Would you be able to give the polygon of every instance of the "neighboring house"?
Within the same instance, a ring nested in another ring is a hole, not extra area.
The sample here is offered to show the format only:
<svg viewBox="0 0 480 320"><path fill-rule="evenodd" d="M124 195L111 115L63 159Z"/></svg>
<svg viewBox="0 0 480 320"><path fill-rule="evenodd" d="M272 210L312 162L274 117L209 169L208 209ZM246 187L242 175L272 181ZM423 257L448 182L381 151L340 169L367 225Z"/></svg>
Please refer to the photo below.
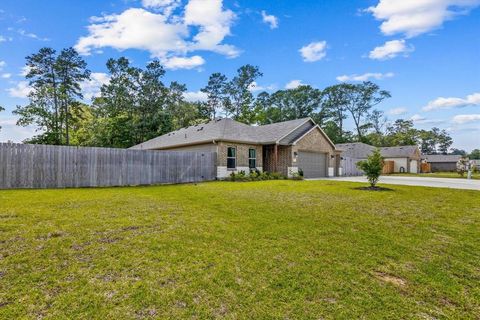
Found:
<svg viewBox="0 0 480 320"><path fill-rule="evenodd" d="M226 118L208 121L210 122L188 127L161 136L132 147L132 149L157 150L169 150L217 152L217 178L226 178L233 172L243 171L248 172L255 169L262 171L277 172L290 176L302 169L306 178L333 176L339 174L340 152L336 150L335 146L319 126L310 118L301 119L260 126L251 126Z"/></svg>
<svg viewBox="0 0 480 320"><path fill-rule="evenodd" d="M410 173L418 173L420 169L421 154L418 146L411 146L385 147L379 148L380 152L385 161L394 161L394 172L399 173L403 172ZM350 162L355 163L359 161L367 159L370 154L376 149L376 147L363 143L360 142L356 143L337 144L335 148L340 149L343 163ZM345 175L354 175L359 173L353 168L349 168L344 164Z"/></svg>
<svg viewBox="0 0 480 320"><path fill-rule="evenodd" d="M430 164L432 173L433 172L445 172L456 171L456 166L457 162L463 157L460 155L425 155L426 162Z"/></svg>

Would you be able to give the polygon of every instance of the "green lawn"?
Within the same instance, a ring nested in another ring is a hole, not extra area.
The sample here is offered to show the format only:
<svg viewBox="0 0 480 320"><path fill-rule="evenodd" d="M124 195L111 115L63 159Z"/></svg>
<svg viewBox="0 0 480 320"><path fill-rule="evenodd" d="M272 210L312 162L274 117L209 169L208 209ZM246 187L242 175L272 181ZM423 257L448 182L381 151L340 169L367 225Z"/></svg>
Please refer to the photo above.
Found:
<svg viewBox="0 0 480 320"><path fill-rule="evenodd" d="M163 318L287 319L480 319L480 192L432 188L390 186L394 191L377 192L356 190L359 184L328 181L267 181L247 183L214 182L195 185L94 189L0 191L0 319L124 319Z"/></svg>
<svg viewBox="0 0 480 320"><path fill-rule="evenodd" d="M458 174L459 173L453 172L437 172L433 173L421 173L417 174L411 173L400 173L390 174L393 176L411 176L426 177L447 178L452 178L467 179L467 175L466 173L463 177ZM472 174L472 179L479 180L480 180L480 174L478 173L474 173L476 174Z"/></svg>

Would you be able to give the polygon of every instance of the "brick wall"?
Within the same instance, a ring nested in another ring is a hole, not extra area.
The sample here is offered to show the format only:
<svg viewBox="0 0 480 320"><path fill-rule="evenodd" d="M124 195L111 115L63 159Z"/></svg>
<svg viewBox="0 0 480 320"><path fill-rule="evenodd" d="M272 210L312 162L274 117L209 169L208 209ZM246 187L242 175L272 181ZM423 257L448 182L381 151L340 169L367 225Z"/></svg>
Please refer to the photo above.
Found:
<svg viewBox="0 0 480 320"><path fill-rule="evenodd" d="M236 147L236 153L237 160L236 167L248 167L249 165L248 159L249 153L250 148L256 149L257 163L257 168L263 167L262 145L257 145L247 144L224 142L218 142L218 166L223 167L227 167L227 147Z"/></svg>
<svg viewBox="0 0 480 320"><path fill-rule="evenodd" d="M299 141L298 141L296 145L292 147L292 152L296 152L304 150L305 151L310 151L317 152L328 153L327 157L329 165L329 167L335 167L335 162L336 162L335 158L332 159L331 155L336 155L333 147L326 138L318 129L315 129L309 133L305 136ZM296 167L298 163L294 162L292 167Z"/></svg>
<svg viewBox="0 0 480 320"><path fill-rule="evenodd" d="M264 171L273 172L278 172L287 175L288 167L292 167L291 162L292 164L292 159L293 155L291 146L278 146L278 169L275 168L275 158L274 145L264 146L264 156L265 154L264 163Z"/></svg>

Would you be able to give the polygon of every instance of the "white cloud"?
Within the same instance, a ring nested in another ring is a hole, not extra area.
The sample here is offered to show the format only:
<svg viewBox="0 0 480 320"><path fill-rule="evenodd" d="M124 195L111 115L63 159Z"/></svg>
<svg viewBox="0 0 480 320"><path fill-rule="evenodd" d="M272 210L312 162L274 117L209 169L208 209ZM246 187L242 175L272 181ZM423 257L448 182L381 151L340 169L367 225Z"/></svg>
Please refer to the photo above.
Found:
<svg viewBox="0 0 480 320"><path fill-rule="evenodd" d="M196 55L197 56L187 57L173 57L165 59L162 61L165 68L174 70L179 69L192 69L200 66L204 64L205 60L200 56Z"/></svg>
<svg viewBox="0 0 480 320"><path fill-rule="evenodd" d="M359 82L365 81L369 81L370 79L381 80L388 78L394 77L394 73L389 72L389 73L382 74L384 73L367 73L360 75L355 74L351 75L343 75L336 78L337 80L341 82L356 81L361 81Z"/></svg>
<svg viewBox="0 0 480 320"><path fill-rule="evenodd" d="M440 97L434 100L429 102L426 106L421 109L424 111L431 111L436 110L456 108L460 108L468 106L480 106L480 93L476 93L469 95L465 98L450 97L448 98Z"/></svg>
<svg viewBox="0 0 480 320"><path fill-rule="evenodd" d="M369 53L369 58L376 60L385 60L394 58L401 54L407 57L409 53L414 51L414 47L406 44L406 41L402 39L403 40L393 40L385 42L383 45L375 48Z"/></svg>
<svg viewBox="0 0 480 320"><path fill-rule="evenodd" d="M31 137L34 135L39 133L34 126L29 126L25 127L17 126L16 123L18 119L17 117L0 117L0 126L2 126L2 130L0 130L0 141L5 142L9 141L16 142L21 142L26 139Z"/></svg>
<svg viewBox="0 0 480 320"><path fill-rule="evenodd" d="M3 42L7 41L7 38L3 37L5 36L0 35L0 43Z"/></svg>
<svg viewBox="0 0 480 320"><path fill-rule="evenodd" d="M305 62L314 62L322 59L326 56L327 42L325 41L322 41L318 42L313 42L303 47L299 50Z"/></svg>
<svg viewBox="0 0 480 320"><path fill-rule="evenodd" d="M147 8L163 8L167 7L176 6L180 4L180 1L178 0L142 0L142 6L146 7Z"/></svg>
<svg viewBox="0 0 480 320"><path fill-rule="evenodd" d="M1 61L0 59L0 70L1 70L6 66L6 62L5 61Z"/></svg>
<svg viewBox="0 0 480 320"><path fill-rule="evenodd" d="M480 5L480 0L380 0L378 4L367 9L378 20L382 21L380 28L384 35L404 34L409 38L417 36L435 29L441 26L445 21L453 18L458 15L467 13L476 6Z"/></svg>
<svg viewBox="0 0 480 320"><path fill-rule="evenodd" d="M480 121L480 114L470 114L468 115L457 115L453 117L452 121L457 124L463 124L473 122Z"/></svg>
<svg viewBox="0 0 480 320"><path fill-rule="evenodd" d="M276 89L276 86L274 85L263 86L258 84L255 82L254 82L250 84L249 89L250 92L268 91L271 91Z"/></svg>
<svg viewBox="0 0 480 320"><path fill-rule="evenodd" d="M27 98L29 93L32 91L30 90L32 90L27 81L19 81L16 86L11 88L7 89L7 91L11 97L20 98Z"/></svg>
<svg viewBox="0 0 480 320"><path fill-rule="evenodd" d="M17 31L21 36L31 38L40 41L50 41L50 39L49 38L41 37L34 33L28 32L23 29L18 29Z"/></svg>
<svg viewBox="0 0 480 320"><path fill-rule="evenodd" d="M229 57L235 57L239 55L239 50L232 45L224 44L223 40L230 34L230 28L235 18L233 11L223 9L223 0L190 0L185 7L183 16L172 15L171 12L151 12L142 8L130 8L119 14L114 14L91 18L91 23L88 27L89 34L79 39L75 47L80 54L89 55L94 50L106 47L110 47L120 50L133 49L146 50L154 57L159 58L163 63L167 63L174 68L192 68L192 65L198 66L204 63L203 58L199 56L187 57L187 54L199 50L216 52ZM169 3L176 3L176 1L149 1L145 5L151 6Z"/></svg>
<svg viewBox="0 0 480 320"><path fill-rule="evenodd" d="M110 77L107 74L103 73L92 73L90 77L90 80L84 81L80 84L81 89L85 100L91 100L96 97L99 96L100 92L101 86L108 83L110 81Z"/></svg>
<svg viewBox="0 0 480 320"><path fill-rule="evenodd" d="M420 124L439 124L445 122L445 120L439 119L428 119L425 117L418 114L415 114L409 119L415 123Z"/></svg>
<svg viewBox="0 0 480 320"><path fill-rule="evenodd" d="M300 86L305 85L301 80L293 80L289 82L288 82L285 87L285 89L294 89Z"/></svg>
<svg viewBox="0 0 480 320"><path fill-rule="evenodd" d="M10 73L3 73L5 74L1 74L0 77L4 79L8 79L11 78L12 74Z"/></svg>
<svg viewBox="0 0 480 320"><path fill-rule="evenodd" d="M19 75L25 77L26 77L26 75L30 72L31 68L27 65L25 65L25 66L21 68L21 71Z"/></svg>
<svg viewBox="0 0 480 320"><path fill-rule="evenodd" d="M397 108L389 109L388 114L391 115L397 116L406 114L409 111L405 108L401 107Z"/></svg>
<svg viewBox="0 0 480 320"><path fill-rule="evenodd" d="M195 92L185 92L183 95L186 101L193 102L201 101L202 102L206 102L208 98L208 94L201 91L197 91Z"/></svg>
<svg viewBox="0 0 480 320"><path fill-rule="evenodd" d="M263 22L269 25L270 29L274 29L278 28L279 21L277 17L276 16L267 14L266 11L262 11L261 13Z"/></svg>

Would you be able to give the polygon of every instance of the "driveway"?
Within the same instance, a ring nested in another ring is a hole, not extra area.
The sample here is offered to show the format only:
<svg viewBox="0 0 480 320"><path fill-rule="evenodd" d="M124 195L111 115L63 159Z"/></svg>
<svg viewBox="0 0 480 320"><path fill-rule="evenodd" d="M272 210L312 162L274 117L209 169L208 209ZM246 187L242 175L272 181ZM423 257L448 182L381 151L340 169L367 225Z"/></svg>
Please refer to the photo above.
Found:
<svg viewBox="0 0 480 320"><path fill-rule="evenodd" d="M381 176L379 183L384 184L419 186L431 187L446 188L461 189L476 190L480 191L480 180L454 179L456 178L441 178L419 177L395 176ZM336 177L332 178L312 179L313 180L329 180L342 181L357 182L368 183L366 177L362 176L355 176L353 177Z"/></svg>

